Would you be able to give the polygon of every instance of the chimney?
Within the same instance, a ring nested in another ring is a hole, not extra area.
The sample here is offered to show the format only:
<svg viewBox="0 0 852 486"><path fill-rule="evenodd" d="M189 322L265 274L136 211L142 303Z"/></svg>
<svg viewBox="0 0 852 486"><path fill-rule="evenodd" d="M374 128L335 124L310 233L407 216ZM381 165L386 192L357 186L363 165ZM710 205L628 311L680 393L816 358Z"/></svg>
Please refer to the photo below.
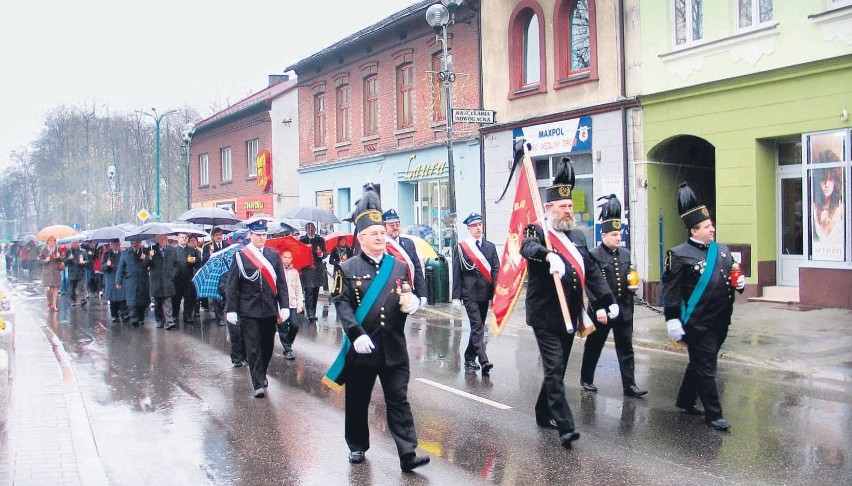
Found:
<svg viewBox="0 0 852 486"><path fill-rule="evenodd" d="M272 74L268 76L268 86L273 86L284 82L288 80L289 76L286 74Z"/></svg>

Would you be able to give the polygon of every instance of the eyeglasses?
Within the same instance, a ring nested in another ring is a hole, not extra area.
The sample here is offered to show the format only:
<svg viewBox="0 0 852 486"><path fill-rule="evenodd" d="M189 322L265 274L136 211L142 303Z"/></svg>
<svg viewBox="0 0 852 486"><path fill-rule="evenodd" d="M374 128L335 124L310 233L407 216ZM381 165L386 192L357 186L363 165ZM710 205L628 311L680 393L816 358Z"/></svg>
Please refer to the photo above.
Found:
<svg viewBox="0 0 852 486"><path fill-rule="evenodd" d="M363 235L369 238L376 238L380 237L384 238L388 235L386 231L372 231L374 232L364 233Z"/></svg>

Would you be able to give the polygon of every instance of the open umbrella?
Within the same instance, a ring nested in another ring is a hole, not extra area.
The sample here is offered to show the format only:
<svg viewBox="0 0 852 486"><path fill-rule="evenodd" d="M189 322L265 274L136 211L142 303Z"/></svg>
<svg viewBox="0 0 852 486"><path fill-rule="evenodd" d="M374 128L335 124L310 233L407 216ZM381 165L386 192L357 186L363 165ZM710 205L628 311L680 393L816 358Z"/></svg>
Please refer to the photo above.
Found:
<svg viewBox="0 0 852 486"><path fill-rule="evenodd" d="M241 221L233 212L217 207L201 207L191 209L183 213L176 218L176 221L184 221L197 224L212 225L232 225Z"/></svg>
<svg viewBox="0 0 852 486"><path fill-rule="evenodd" d="M13 241L25 243L31 241L36 241L37 239L36 235L31 233L25 233L17 236Z"/></svg>
<svg viewBox="0 0 852 486"><path fill-rule="evenodd" d="M433 228L429 225L423 224L414 224L406 227L405 234L412 235L424 238L430 235L434 232Z"/></svg>
<svg viewBox="0 0 852 486"><path fill-rule="evenodd" d="M284 237L268 239L266 242L266 246L274 249L280 253L287 251L291 251L293 258L292 266L299 270L313 265L313 259L310 246L306 245L293 236L284 236Z"/></svg>
<svg viewBox="0 0 852 486"><path fill-rule="evenodd" d="M125 236L131 233L134 229L130 229L125 226L108 226L95 229L88 236L88 241L98 243L107 243L115 239L123 240Z"/></svg>
<svg viewBox="0 0 852 486"><path fill-rule="evenodd" d="M233 261L233 254L242 249L245 245L232 245L212 254L208 260L198 271L192 280L196 288L197 296L201 298L212 298L218 300L223 300L218 291L218 286L221 276L229 270Z"/></svg>
<svg viewBox="0 0 852 486"><path fill-rule="evenodd" d="M337 245L338 238L342 237L345 238L346 244L349 248L353 247L355 238L353 234L341 231L335 231L322 236L325 240L325 247L327 253L331 253Z"/></svg>
<svg viewBox="0 0 852 486"><path fill-rule="evenodd" d="M40 241L45 241L52 236L57 239L58 239L74 235L78 233L78 231L67 225L58 224L56 225L51 225L41 229L36 236Z"/></svg>
<svg viewBox="0 0 852 486"><path fill-rule="evenodd" d="M285 213L285 217L293 219L298 219L308 221L314 221L326 224L331 224L340 223L339 219L327 209L316 206L304 206Z"/></svg>
<svg viewBox="0 0 852 486"><path fill-rule="evenodd" d="M431 258L437 258L437 254L432 246L428 242L421 238L410 234L404 236L414 241L416 250L421 261L425 262L426 259Z"/></svg>
<svg viewBox="0 0 852 486"><path fill-rule="evenodd" d="M180 233L202 237L208 236L207 232L200 226L196 224L190 223L181 223L170 223L174 231L170 234L176 234Z"/></svg>
<svg viewBox="0 0 852 486"><path fill-rule="evenodd" d="M127 241L138 241L155 239L158 235L165 234L167 235L175 232L174 228L168 223L153 222L144 224L138 227L137 230L126 235L124 239Z"/></svg>
<svg viewBox="0 0 852 486"><path fill-rule="evenodd" d="M82 242L87 240L91 232L90 229L86 231L62 238L57 239L57 244L62 245L66 245L71 243L75 241Z"/></svg>

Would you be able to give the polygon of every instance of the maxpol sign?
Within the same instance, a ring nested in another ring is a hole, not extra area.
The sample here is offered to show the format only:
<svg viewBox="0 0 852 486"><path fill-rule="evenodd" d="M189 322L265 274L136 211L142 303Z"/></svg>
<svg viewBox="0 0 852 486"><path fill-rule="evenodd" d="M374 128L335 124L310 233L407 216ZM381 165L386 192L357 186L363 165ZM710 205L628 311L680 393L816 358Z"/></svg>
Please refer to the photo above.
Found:
<svg viewBox="0 0 852 486"><path fill-rule="evenodd" d="M592 118L589 116L527 127L513 129L513 139L524 138L532 146L531 156L543 156L564 153L587 151L592 150Z"/></svg>

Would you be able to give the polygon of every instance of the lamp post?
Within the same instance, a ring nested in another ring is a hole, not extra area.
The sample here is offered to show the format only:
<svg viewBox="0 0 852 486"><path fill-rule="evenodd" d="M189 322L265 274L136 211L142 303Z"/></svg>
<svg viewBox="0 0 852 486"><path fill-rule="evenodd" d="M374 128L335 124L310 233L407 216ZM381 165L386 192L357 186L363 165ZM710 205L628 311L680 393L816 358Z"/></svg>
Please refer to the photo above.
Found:
<svg viewBox="0 0 852 486"><path fill-rule="evenodd" d="M446 129L447 137L447 156L449 175L448 185L450 218L452 222L456 214L455 180L453 152L452 109L452 84L457 76L452 70L452 62L448 54L447 35L447 27L454 22L454 14L464 0L441 0L441 3L434 4L427 9L426 15L427 23L434 29L436 36L436 42L440 42L442 47L442 69L438 74L438 78L443 84L445 91ZM451 229L451 245L455 246L456 236L455 220Z"/></svg>
<svg viewBox="0 0 852 486"><path fill-rule="evenodd" d="M80 194L83 196L83 209L84 221L83 230L88 230L88 206L87 202L88 198L88 190L82 190Z"/></svg>
<svg viewBox="0 0 852 486"><path fill-rule="evenodd" d="M115 182L116 172L116 165L110 165L107 170L110 204L110 225L115 225L115 208L116 186Z"/></svg>
<svg viewBox="0 0 852 486"><path fill-rule="evenodd" d="M190 187L191 189L191 172L190 168L191 146L192 137L197 129L194 123L189 122L184 127L181 133L182 141L183 141L182 150L186 156L186 167L187 171L186 180L186 195L187 201L186 208L188 211L191 207Z"/></svg>
<svg viewBox="0 0 852 486"><path fill-rule="evenodd" d="M161 220L160 201L160 123L162 119L169 115L177 112L179 110L171 110L161 114L158 114L156 108L150 108L151 113L144 111L140 111L138 112L154 118L155 124L156 166L155 182L156 188L156 216L157 220Z"/></svg>

